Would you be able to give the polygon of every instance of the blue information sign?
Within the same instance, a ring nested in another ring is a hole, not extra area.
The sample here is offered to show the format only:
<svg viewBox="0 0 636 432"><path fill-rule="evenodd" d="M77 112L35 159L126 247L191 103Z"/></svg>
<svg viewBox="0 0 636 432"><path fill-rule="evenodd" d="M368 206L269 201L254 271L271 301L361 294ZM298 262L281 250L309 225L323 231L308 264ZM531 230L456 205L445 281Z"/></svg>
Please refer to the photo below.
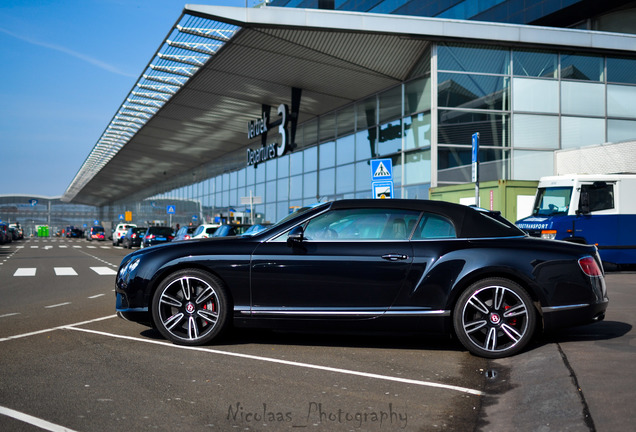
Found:
<svg viewBox="0 0 636 432"><path fill-rule="evenodd" d="M377 159L375 160L371 160L371 181L383 181L392 180L392 159Z"/></svg>
<svg viewBox="0 0 636 432"><path fill-rule="evenodd" d="M175 206L173 205L168 205L166 208L167 214L175 214L176 212Z"/></svg>

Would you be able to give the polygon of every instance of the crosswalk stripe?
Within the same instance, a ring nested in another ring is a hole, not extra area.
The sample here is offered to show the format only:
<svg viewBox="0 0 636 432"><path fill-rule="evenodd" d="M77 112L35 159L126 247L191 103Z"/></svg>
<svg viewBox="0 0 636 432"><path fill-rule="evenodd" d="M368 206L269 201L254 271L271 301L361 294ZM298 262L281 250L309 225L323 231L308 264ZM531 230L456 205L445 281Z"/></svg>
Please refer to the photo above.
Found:
<svg viewBox="0 0 636 432"><path fill-rule="evenodd" d="M36 268L18 268L14 274L14 276L35 276L36 272Z"/></svg>
<svg viewBox="0 0 636 432"><path fill-rule="evenodd" d="M55 274L58 276L76 276L78 275L76 271L71 267L54 267Z"/></svg>
<svg viewBox="0 0 636 432"><path fill-rule="evenodd" d="M91 269L97 273L99 275L116 275L117 273L116 271L108 267L91 267Z"/></svg>

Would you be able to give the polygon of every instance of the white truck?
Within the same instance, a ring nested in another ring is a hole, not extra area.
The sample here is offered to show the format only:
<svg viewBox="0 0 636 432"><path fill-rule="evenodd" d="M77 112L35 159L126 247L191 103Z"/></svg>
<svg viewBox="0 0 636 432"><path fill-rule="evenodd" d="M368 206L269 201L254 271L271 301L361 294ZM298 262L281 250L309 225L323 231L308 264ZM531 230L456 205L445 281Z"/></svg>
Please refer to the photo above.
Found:
<svg viewBox="0 0 636 432"><path fill-rule="evenodd" d="M636 264L636 174L582 175L567 175L544 177L540 179L534 203L532 215L517 221L516 225L532 236L560 240L597 245L602 261L608 265Z"/></svg>

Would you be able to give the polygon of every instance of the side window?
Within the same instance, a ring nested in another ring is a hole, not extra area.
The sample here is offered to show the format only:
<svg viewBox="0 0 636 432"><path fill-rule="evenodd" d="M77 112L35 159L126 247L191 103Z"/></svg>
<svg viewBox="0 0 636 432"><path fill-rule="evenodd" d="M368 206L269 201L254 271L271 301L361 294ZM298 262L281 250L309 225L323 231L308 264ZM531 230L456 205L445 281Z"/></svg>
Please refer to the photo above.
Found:
<svg viewBox="0 0 636 432"><path fill-rule="evenodd" d="M395 209L363 209L334 210L318 216L307 223L304 235L307 240L407 240L411 233L419 216L419 212Z"/></svg>
<svg viewBox="0 0 636 432"><path fill-rule="evenodd" d="M581 190L581 194L587 192L589 197L589 208L591 212L611 209L615 208L614 199L613 184L607 184L603 182L599 182L591 185L582 185Z"/></svg>
<svg viewBox="0 0 636 432"><path fill-rule="evenodd" d="M456 238L456 232L453 224L446 218L438 215L425 213L419 223L413 238L415 240L439 239L450 238Z"/></svg>

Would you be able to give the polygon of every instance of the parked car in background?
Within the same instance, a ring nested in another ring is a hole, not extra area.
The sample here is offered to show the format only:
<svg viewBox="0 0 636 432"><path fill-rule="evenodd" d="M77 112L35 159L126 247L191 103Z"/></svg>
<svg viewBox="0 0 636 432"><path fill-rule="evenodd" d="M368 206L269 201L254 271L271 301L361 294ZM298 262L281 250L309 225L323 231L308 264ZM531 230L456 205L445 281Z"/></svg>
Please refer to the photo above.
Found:
<svg viewBox="0 0 636 432"><path fill-rule="evenodd" d="M496 212L441 201L364 199L333 201L293 215L257 235L176 243L131 253L122 260L116 279L116 310L121 317L154 326L167 340L184 345L210 344L230 326L312 328L320 331L344 329L391 331L413 331L455 334L465 349L478 356L494 359L512 355L524 349L538 331L602 321L609 301L599 254L596 246L532 238Z"/></svg>
<svg viewBox="0 0 636 432"><path fill-rule="evenodd" d="M24 238L24 233L23 229L19 223L11 223L10 225L9 223L9 228L14 230L17 236L16 240L17 239L20 240Z"/></svg>
<svg viewBox="0 0 636 432"><path fill-rule="evenodd" d="M199 225L192 235L192 239L203 238L208 238L212 237L214 233L220 226L220 224L203 224Z"/></svg>
<svg viewBox="0 0 636 432"><path fill-rule="evenodd" d="M148 228L142 237L140 246L143 248L165 243L172 241L174 237L174 233L172 228L167 226L153 226Z"/></svg>
<svg viewBox="0 0 636 432"><path fill-rule="evenodd" d="M112 240L113 246L117 246L122 243L121 242L124 235L125 235L129 228L132 228L137 226L136 224L126 223L121 223L117 225L113 231L112 236Z"/></svg>
<svg viewBox="0 0 636 432"><path fill-rule="evenodd" d="M88 242L89 241L94 241L92 240L101 241L105 241L106 237L105 235L105 231L104 227L100 226L92 226L88 231L86 237Z"/></svg>
<svg viewBox="0 0 636 432"><path fill-rule="evenodd" d="M224 224L219 226L210 237L222 237L235 236L243 234L251 225L247 224Z"/></svg>
<svg viewBox="0 0 636 432"><path fill-rule="evenodd" d="M133 247L140 247L141 245L142 238L147 230L147 227L133 227L128 229L126 233L122 239L122 247L130 249Z"/></svg>
<svg viewBox="0 0 636 432"><path fill-rule="evenodd" d="M12 237L8 231L8 226L4 224L0 224L0 244L4 244L12 241Z"/></svg>
<svg viewBox="0 0 636 432"><path fill-rule="evenodd" d="M267 223L264 223L260 224L255 224L249 227L242 235L252 235L256 234L265 230L271 226L271 224Z"/></svg>
<svg viewBox="0 0 636 432"><path fill-rule="evenodd" d="M82 229L72 226L68 226L66 229L65 234L67 238L81 238L84 236L84 232Z"/></svg>
<svg viewBox="0 0 636 432"><path fill-rule="evenodd" d="M186 240L190 240L191 239L193 234L197 227L195 226L186 226L179 228L173 240L173 242Z"/></svg>

